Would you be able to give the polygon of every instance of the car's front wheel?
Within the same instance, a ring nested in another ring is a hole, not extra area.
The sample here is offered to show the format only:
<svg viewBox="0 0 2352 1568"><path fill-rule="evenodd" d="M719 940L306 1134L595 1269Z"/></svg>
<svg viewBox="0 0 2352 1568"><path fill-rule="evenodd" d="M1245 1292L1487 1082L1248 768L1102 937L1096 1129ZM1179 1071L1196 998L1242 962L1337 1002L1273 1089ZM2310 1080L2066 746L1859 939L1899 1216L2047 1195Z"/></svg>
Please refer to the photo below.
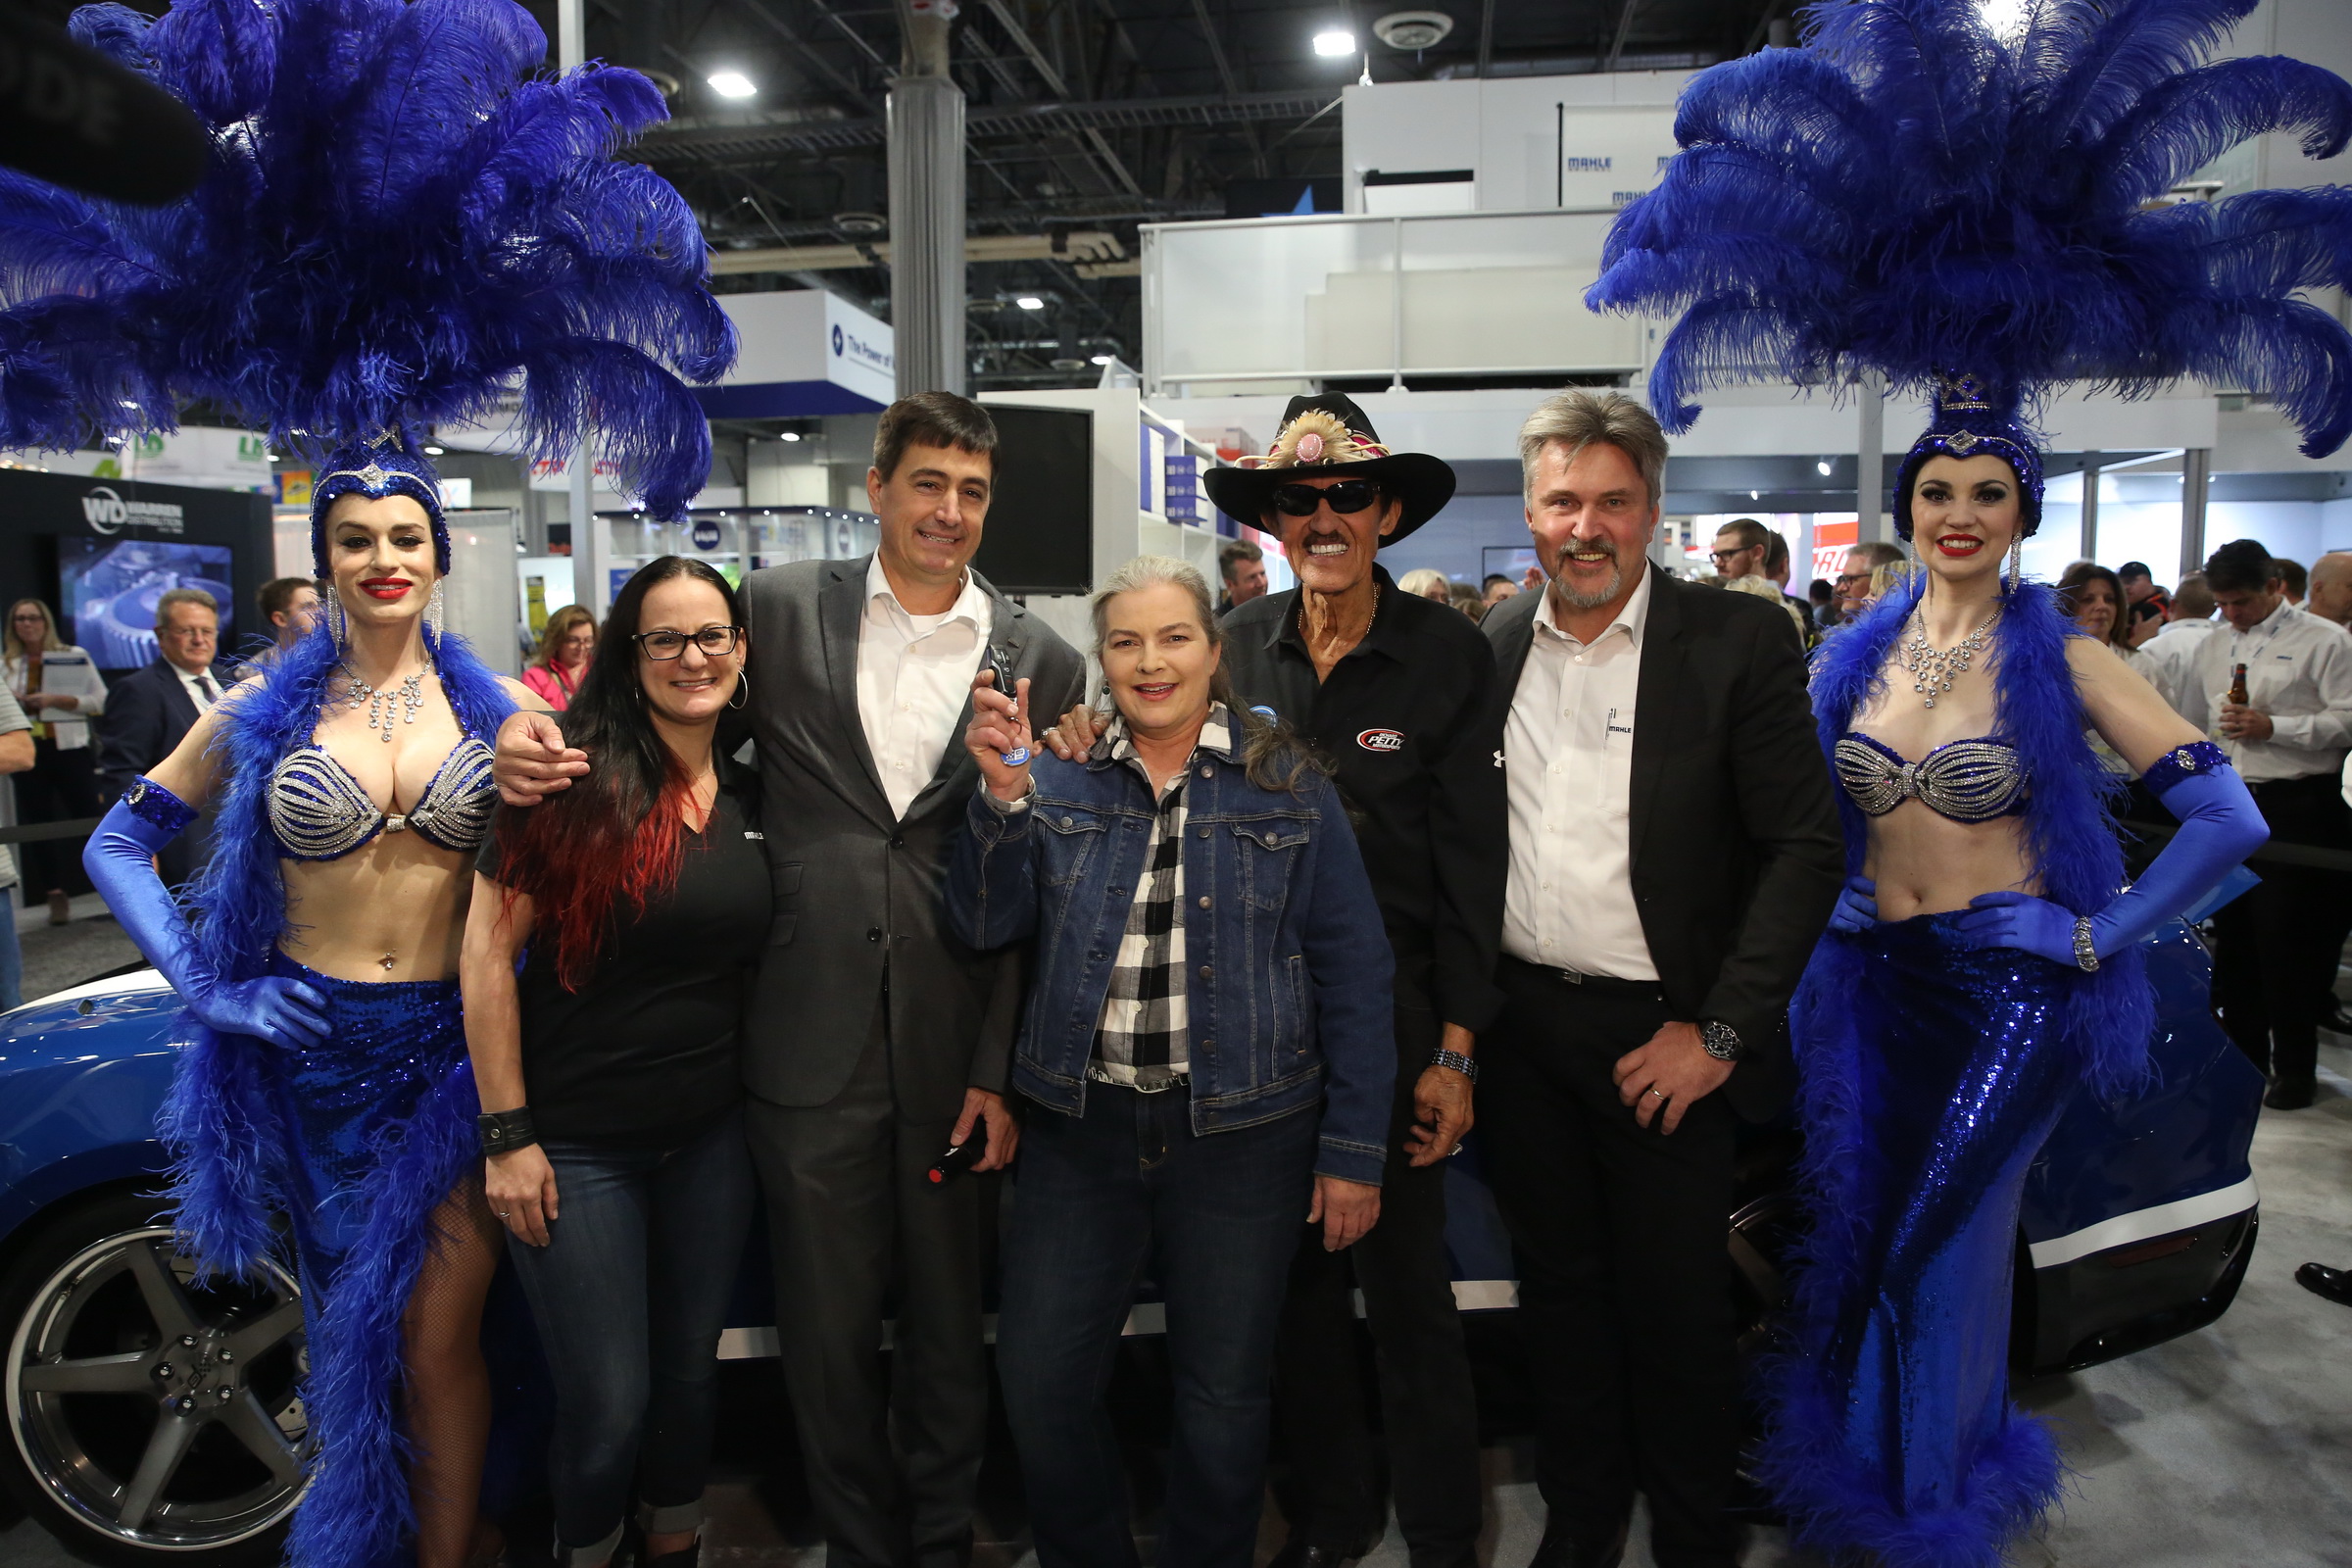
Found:
<svg viewBox="0 0 2352 1568"><path fill-rule="evenodd" d="M280 1269L256 1282L199 1281L193 1261L180 1254L151 1197L122 1192L85 1200L42 1224L0 1273L0 1335L5 1335L5 1447L0 1449L0 1480L30 1514L84 1558L110 1563L221 1568L275 1559L281 1528L302 1494L305 1418L295 1391L302 1368L303 1323L297 1283Z"/></svg>

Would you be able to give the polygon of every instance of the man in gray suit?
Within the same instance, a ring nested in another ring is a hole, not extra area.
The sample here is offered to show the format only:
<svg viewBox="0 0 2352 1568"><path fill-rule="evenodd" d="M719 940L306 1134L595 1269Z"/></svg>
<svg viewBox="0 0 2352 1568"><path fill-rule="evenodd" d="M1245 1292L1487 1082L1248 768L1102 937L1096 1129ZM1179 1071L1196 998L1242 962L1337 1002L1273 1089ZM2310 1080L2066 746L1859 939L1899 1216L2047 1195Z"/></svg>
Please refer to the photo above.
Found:
<svg viewBox="0 0 2352 1568"><path fill-rule="evenodd" d="M979 1135L986 1143L973 1170L999 1169L1012 1158L1018 1129L1003 1099L1021 979L1017 955L975 954L941 922L941 883L977 771L956 738L970 721L969 690L985 660L1028 682L1037 711L1062 711L1080 696L1085 663L1060 638L971 571L995 477L996 426L980 406L949 393L923 393L897 402L879 419L866 491L881 524L878 552L865 560L802 562L756 571L745 582L751 710L775 899L774 923L743 1038L748 1128L770 1214L782 1356L812 1494L825 1518L830 1568L950 1568L966 1560L986 1413L978 1186L926 1179L944 1150ZM524 805L587 768L545 715L515 715L501 734L496 770L507 800ZM892 1371L881 1366L886 1292L895 1287Z"/></svg>

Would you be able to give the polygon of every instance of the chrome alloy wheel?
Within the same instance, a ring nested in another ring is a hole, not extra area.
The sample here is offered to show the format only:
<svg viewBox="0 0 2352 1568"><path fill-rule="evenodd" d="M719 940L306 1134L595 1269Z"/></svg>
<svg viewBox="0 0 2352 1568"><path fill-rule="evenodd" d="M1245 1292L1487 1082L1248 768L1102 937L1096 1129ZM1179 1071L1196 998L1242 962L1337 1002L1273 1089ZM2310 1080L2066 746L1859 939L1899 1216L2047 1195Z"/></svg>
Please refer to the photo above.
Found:
<svg viewBox="0 0 2352 1568"><path fill-rule="evenodd" d="M55 1267L22 1312L7 1351L5 1394L9 1435L29 1473L60 1511L115 1547L161 1553L199 1553L233 1545L270 1530L292 1512L305 1485L301 1448L308 1425L295 1390L302 1370L303 1319L298 1287L290 1274L271 1263L259 1281L197 1280L194 1262L178 1253L171 1229L149 1226L107 1234Z"/></svg>

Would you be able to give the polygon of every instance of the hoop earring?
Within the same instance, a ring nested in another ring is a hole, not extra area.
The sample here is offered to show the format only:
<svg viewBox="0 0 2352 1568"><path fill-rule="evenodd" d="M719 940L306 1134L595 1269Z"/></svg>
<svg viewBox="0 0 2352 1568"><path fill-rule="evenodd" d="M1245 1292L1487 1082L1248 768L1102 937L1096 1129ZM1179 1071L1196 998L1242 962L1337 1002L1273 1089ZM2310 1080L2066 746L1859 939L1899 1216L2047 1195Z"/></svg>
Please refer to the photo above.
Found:
<svg viewBox="0 0 2352 1568"><path fill-rule="evenodd" d="M330 581L321 580L318 584L326 627L335 647L339 651L348 648L348 618L338 594Z"/></svg>
<svg viewBox="0 0 2352 1568"><path fill-rule="evenodd" d="M437 580L427 602L424 613L424 628L431 642L437 647L444 635L445 613L445 602L442 583Z"/></svg>
<svg viewBox="0 0 2352 1568"><path fill-rule="evenodd" d="M730 709L741 710L746 706L748 699L748 668L738 670L736 688L732 698L727 705Z"/></svg>

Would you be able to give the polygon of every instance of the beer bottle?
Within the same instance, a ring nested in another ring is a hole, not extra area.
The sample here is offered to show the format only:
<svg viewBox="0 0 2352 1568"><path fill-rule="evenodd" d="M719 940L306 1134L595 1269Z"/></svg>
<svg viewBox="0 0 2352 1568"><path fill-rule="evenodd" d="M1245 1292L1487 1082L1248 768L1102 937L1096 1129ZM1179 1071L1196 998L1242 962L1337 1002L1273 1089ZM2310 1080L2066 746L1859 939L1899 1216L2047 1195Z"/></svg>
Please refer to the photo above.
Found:
<svg viewBox="0 0 2352 1568"><path fill-rule="evenodd" d="M2242 707L2248 705L2250 700L2247 682L2247 665L2241 662L2233 665L2231 683L2227 694L2227 701L2230 704Z"/></svg>

